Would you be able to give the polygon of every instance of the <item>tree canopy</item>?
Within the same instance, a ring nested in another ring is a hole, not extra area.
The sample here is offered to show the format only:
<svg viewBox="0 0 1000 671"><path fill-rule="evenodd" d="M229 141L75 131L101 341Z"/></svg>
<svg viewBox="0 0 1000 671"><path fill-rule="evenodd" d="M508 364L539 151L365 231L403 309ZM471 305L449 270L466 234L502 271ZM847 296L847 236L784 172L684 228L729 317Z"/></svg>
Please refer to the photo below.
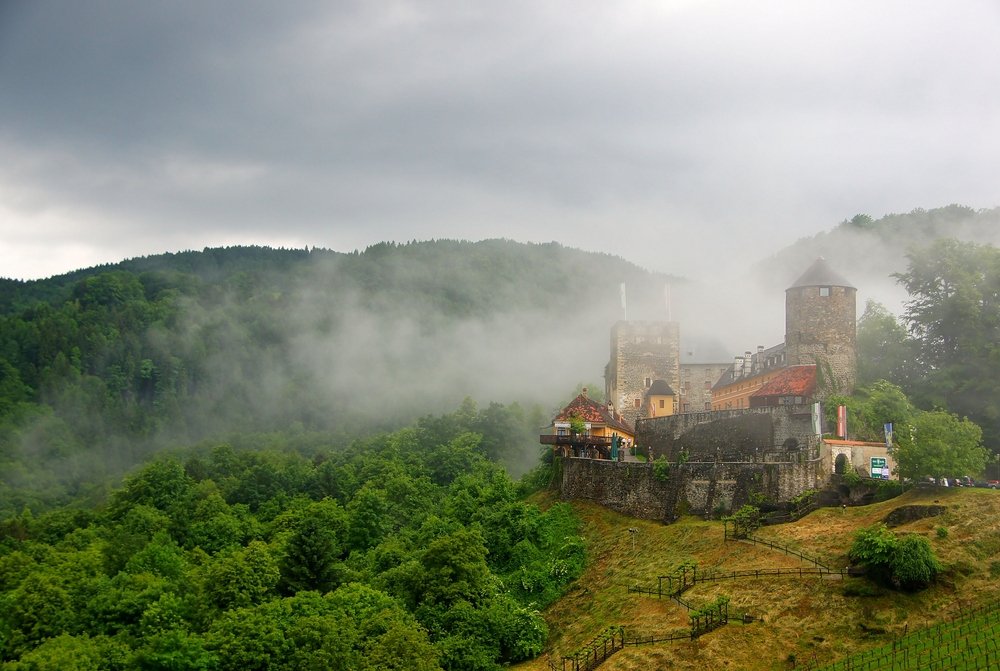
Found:
<svg viewBox="0 0 1000 671"><path fill-rule="evenodd" d="M471 431L482 419L474 404L467 403L455 413L423 418L409 427L345 444L328 434L254 436L267 444L254 449L201 445L156 458L127 477L105 507L62 508L37 516L26 510L0 523L0 655L5 669L233 669L401 669L461 669L492 671L540 653L548 632L538 610L554 601L583 568L584 556L577 519L568 505L557 504L544 511L521 500L522 489L484 451L482 434ZM455 460L442 460L442 452L458 451Z"/></svg>

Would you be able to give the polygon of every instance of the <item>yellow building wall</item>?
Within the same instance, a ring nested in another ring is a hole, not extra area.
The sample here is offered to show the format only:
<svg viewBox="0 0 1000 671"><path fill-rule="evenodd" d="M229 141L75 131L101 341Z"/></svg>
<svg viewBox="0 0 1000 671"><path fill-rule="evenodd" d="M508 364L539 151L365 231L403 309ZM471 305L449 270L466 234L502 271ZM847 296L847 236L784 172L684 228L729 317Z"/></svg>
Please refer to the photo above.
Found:
<svg viewBox="0 0 1000 671"><path fill-rule="evenodd" d="M675 397L671 395L654 395L648 397L648 406L646 410L648 417L657 417L666 416L674 414Z"/></svg>
<svg viewBox="0 0 1000 671"><path fill-rule="evenodd" d="M727 386L712 390L712 409L717 410L750 408L749 397L777 375L784 371L784 367L751 377L739 379Z"/></svg>

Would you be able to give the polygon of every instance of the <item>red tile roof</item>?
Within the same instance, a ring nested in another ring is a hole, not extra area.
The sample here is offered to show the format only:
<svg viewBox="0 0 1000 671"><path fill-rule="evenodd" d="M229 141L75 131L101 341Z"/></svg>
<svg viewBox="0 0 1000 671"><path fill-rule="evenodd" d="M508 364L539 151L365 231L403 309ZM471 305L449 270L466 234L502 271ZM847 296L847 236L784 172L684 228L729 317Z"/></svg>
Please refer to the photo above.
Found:
<svg viewBox="0 0 1000 671"><path fill-rule="evenodd" d="M634 435L634 430L620 414L610 410L602 404L580 394L572 401L555 417L553 421L568 421L572 415L579 415L585 422L593 424L604 424L611 428Z"/></svg>
<svg viewBox="0 0 1000 671"><path fill-rule="evenodd" d="M752 397L779 396L811 396L816 387L816 365L799 365L788 367L750 396Z"/></svg>
<svg viewBox="0 0 1000 671"><path fill-rule="evenodd" d="M823 442L833 445L860 446L881 447L885 448L886 444L883 442L869 442L848 440L844 440L824 438Z"/></svg>

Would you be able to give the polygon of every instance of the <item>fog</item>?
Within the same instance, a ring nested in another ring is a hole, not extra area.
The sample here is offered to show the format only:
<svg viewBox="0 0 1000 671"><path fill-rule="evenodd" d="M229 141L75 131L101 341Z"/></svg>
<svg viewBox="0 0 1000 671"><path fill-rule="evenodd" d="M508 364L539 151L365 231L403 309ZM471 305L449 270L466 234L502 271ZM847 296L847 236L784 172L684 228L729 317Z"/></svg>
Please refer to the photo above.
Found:
<svg viewBox="0 0 1000 671"><path fill-rule="evenodd" d="M38 420L21 434L21 451L55 464L57 472L74 475L127 467L140 455L163 448L262 432L326 431L338 440L401 427L421 416L452 412L469 396L484 408L490 403L519 404L536 422L508 457L508 467L516 476L538 462L537 432L582 383L603 389L612 325L625 317L619 286L626 284L628 320L679 321L682 363L727 363L747 349L778 344L784 340L784 290L821 255L858 289L858 317L869 298L902 315L906 296L891 274L906 270L906 249L948 234L979 242L997 241L1000 209L977 212L959 207L871 219L858 218L777 251L734 281L698 282L648 271L621 258L577 250L556 244L528 245L506 241L464 242L445 241L374 247L361 254L326 254L325 260L282 271L265 271L258 283L245 286L238 278L218 282L210 293L182 298L176 324L154 327L144 336L148 350L142 355L185 365L186 389L169 421L141 438L107 434L101 415L71 392L45 394L56 413ZM705 260L722 270L748 261L735 249ZM99 450L100 459L79 448L84 443Z"/></svg>

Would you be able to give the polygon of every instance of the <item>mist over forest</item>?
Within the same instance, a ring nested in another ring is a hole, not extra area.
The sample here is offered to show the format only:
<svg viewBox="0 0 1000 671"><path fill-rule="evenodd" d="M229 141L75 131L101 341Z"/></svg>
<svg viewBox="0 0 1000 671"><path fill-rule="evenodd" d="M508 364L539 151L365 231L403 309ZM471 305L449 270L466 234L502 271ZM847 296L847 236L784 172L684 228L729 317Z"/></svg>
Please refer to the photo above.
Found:
<svg viewBox="0 0 1000 671"><path fill-rule="evenodd" d="M5 486L21 492L72 492L75 484L122 472L152 450L254 432L331 432L345 439L397 428L422 415L453 410L468 396L487 408L491 402L503 403L530 425L521 446L501 456L515 474L537 464L537 431L583 376L598 383L607 356L608 328L622 316L618 283L628 284L630 318L665 319L663 285L678 280L646 271L619 258L574 250L555 243L535 246L494 239L476 243L445 241L376 245L355 253L238 247L148 257L32 282L5 280L0 285L4 428L0 441ZM28 498L4 496L8 504Z"/></svg>
<svg viewBox="0 0 1000 671"><path fill-rule="evenodd" d="M619 285L625 283L628 320L680 320L683 361L727 361L732 351L782 341L784 288L821 254L859 288L858 387L851 396L830 395L826 412L845 404L854 438L880 441L884 419L901 427L900 459L921 447L942 453L941 432L954 429L969 437L976 475L1000 446L1000 250L987 243L999 212L953 207L873 219L858 215L826 234L800 241L757 266L740 282L700 283L648 271L617 257L550 244L524 244L507 240L380 243L359 252L233 247L138 258L37 281L0 280L0 659L5 669L276 669L331 668L495 671L542 654L551 636L542 609L558 601L588 565L588 544L573 506L551 500L545 509L530 498L548 486L559 466L538 443L539 430L586 383L600 399L611 324L625 316Z"/></svg>
<svg viewBox="0 0 1000 671"><path fill-rule="evenodd" d="M4 510L68 500L82 483L107 482L158 449L267 432L327 432L344 440L398 428L421 416L453 411L469 396L482 409L503 408L517 427L517 445L498 456L516 476L538 463L537 431L581 382L602 389L610 326L623 317L619 284L627 285L627 318L681 321L682 361L723 362L757 344L772 345L783 340L784 289L820 254L859 288L859 318L868 298L877 300L898 316L907 293L891 274L906 270L907 252L944 235L985 243L997 237L1000 209L977 211L956 205L872 219L861 214L823 234L801 240L754 266L742 282L714 285L651 272L618 257L581 251L558 244L524 244L506 240L381 243L359 252L232 247L137 258L36 281L0 280L0 369L2 384L0 447ZM722 250L710 263L738 265L741 261Z"/></svg>

